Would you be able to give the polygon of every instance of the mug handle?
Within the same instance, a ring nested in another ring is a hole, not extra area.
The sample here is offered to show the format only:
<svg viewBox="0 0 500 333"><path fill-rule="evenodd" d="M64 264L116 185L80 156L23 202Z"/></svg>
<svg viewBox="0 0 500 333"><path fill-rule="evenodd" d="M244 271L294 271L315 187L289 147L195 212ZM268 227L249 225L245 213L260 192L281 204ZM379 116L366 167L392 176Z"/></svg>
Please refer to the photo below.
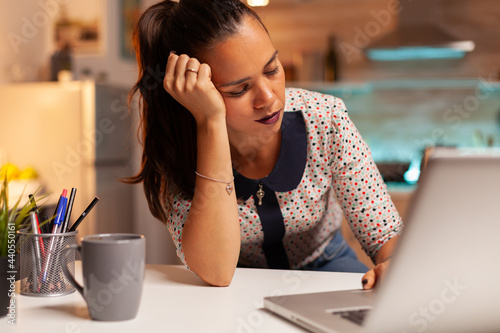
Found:
<svg viewBox="0 0 500 333"><path fill-rule="evenodd" d="M84 298L83 288L75 279L67 267L67 255L70 250L75 250L79 252L81 251L81 246L80 246L73 244L62 250L61 255L60 262L62 270L64 274L72 285L77 289Z"/></svg>

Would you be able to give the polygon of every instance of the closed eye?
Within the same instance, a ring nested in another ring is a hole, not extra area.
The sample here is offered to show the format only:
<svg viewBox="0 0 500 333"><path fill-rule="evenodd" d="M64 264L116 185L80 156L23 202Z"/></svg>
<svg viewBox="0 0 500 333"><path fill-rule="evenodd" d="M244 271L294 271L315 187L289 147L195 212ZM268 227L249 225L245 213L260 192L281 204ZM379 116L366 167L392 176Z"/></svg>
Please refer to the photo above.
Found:
<svg viewBox="0 0 500 333"><path fill-rule="evenodd" d="M241 91L237 92L229 92L230 96L233 97L239 97L243 95L248 89L249 85L247 85L249 84L245 85L243 89Z"/></svg>
<svg viewBox="0 0 500 333"><path fill-rule="evenodd" d="M266 75L274 75L278 73L279 73L280 68L278 67L280 66L276 66L276 68L275 68L271 71L265 72Z"/></svg>

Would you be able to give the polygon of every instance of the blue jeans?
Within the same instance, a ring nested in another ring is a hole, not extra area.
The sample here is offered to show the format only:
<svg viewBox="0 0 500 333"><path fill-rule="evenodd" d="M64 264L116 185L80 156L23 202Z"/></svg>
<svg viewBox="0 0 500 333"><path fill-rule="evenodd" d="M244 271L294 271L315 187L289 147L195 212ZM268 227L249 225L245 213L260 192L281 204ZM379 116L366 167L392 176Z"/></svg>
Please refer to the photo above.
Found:
<svg viewBox="0 0 500 333"><path fill-rule="evenodd" d="M358 260L357 256L350 246L346 242L340 230L336 232L336 233L321 255L312 262L303 267L304 270L324 271L345 272L365 273L369 270L365 265Z"/></svg>

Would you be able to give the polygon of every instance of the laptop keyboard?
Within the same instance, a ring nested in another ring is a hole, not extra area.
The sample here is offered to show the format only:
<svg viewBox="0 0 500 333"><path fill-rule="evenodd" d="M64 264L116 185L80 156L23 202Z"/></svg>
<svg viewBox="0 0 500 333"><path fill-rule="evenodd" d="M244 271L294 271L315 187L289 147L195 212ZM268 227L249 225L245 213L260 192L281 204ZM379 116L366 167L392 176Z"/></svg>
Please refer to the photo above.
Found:
<svg viewBox="0 0 500 333"><path fill-rule="evenodd" d="M362 309L358 310L354 310L335 312L331 314L338 315L339 315L344 319L346 319L358 325L362 325L365 318L370 309Z"/></svg>

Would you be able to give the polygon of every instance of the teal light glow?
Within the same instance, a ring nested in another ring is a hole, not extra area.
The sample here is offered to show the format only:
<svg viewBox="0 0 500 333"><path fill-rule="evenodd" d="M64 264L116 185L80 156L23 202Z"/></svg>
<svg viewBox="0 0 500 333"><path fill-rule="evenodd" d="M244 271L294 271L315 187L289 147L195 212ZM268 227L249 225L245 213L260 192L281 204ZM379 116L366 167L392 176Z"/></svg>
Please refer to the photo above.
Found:
<svg viewBox="0 0 500 333"><path fill-rule="evenodd" d="M466 52L461 50L450 48L422 47L402 47L395 49L371 49L366 51L366 54L369 59L375 61L394 61L413 60L436 59L459 59L464 57Z"/></svg>
<svg viewBox="0 0 500 333"><path fill-rule="evenodd" d="M405 172L404 177L405 182L409 184L416 184L419 178L421 172L420 168L421 162L421 160L415 159L410 163L410 165L407 171Z"/></svg>

